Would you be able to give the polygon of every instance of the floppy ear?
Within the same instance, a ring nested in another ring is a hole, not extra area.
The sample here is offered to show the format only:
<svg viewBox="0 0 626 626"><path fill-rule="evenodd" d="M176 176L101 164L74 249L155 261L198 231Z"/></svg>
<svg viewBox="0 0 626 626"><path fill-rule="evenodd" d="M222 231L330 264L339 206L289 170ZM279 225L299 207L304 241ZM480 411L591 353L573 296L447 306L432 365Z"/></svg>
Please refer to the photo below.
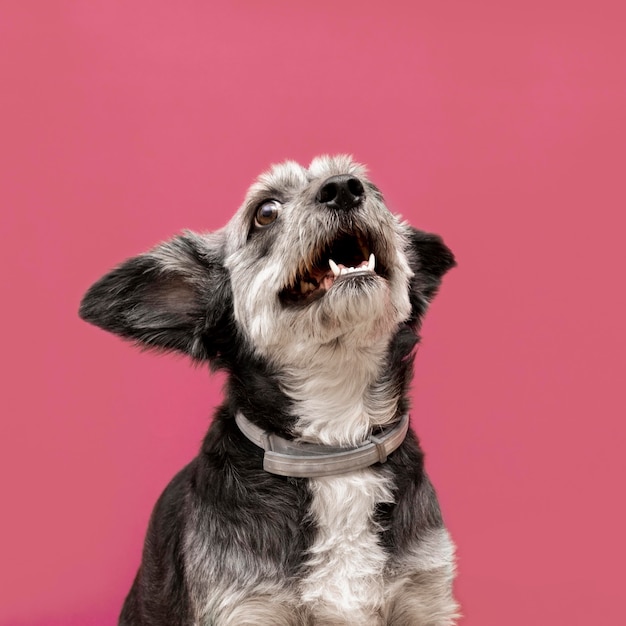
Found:
<svg viewBox="0 0 626 626"><path fill-rule="evenodd" d="M409 262L414 274L410 282L410 296L412 308L411 323L419 323L419 319L423 316L430 302L437 292L444 274L450 269L456 266L456 262L453 253L444 243L440 236L418 230L409 226Z"/></svg>
<svg viewBox="0 0 626 626"><path fill-rule="evenodd" d="M220 232L204 236L186 232L142 255L129 259L96 282L88 291L81 302L79 314L85 320L103 329L135 341L145 347L181 351L196 359L206 359L218 355L220 339L224 340L232 302L228 274L223 265L223 238Z"/></svg>

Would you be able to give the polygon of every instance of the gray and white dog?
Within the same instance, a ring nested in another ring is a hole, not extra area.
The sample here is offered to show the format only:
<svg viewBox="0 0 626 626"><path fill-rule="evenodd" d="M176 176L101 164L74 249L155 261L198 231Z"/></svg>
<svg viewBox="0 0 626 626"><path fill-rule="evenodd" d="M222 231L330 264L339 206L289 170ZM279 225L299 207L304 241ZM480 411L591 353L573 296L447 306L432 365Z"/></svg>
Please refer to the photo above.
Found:
<svg viewBox="0 0 626 626"><path fill-rule="evenodd" d="M408 423L408 390L420 322L446 271L455 265L453 255L438 236L417 231L390 212L362 166L345 156L316 158L307 169L291 161L273 167L253 184L241 208L222 230L208 234L185 233L119 266L94 284L81 302L82 318L149 348L177 350L227 372L226 400L216 413L198 456L173 479L153 509L139 571L122 610L120 625L274 626L343 625L445 626L456 623L457 606L453 598L454 547L444 526L433 488L424 470L422 451Z"/></svg>

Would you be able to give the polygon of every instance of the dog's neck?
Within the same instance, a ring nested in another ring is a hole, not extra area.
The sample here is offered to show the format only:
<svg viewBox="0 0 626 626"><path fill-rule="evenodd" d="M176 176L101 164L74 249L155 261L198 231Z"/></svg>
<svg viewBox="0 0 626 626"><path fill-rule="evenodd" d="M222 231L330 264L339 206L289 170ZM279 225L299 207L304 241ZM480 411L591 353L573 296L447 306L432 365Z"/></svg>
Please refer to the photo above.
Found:
<svg viewBox="0 0 626 626"><path fill-rule="evenodd" d="M296 419L293 432L298 441L335 446L356 446L367 438L373 427L386 425L397 419L400 396L397 385L392 383L387 370L389 364L387 360L388 338L373 341L368 345L357 346L334 342L320 346L315 350L303 350L292 355L289 366L282 368L281 387L291 402L292 412Z"/></svg>

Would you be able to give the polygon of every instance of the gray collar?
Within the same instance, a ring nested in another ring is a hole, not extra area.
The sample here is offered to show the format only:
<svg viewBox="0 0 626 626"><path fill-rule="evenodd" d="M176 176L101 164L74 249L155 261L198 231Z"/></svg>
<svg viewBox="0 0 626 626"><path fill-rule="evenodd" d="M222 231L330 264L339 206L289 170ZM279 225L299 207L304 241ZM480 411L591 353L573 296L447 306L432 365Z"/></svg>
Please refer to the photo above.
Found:
<svg viewBox="0 0 626 626"><path fill-rule="evenodd" d="M264 450L263 467L267 472L283 476L298 477L319 477L340 474L367 467L378 462L383 463L387 460L387 456L397 449L404 440L409 427L409 416L405 413L397 424L382 430L379 435L371 435L365 442L355 447L338 447L291 441L266 431L255 425L240 412L234 417L237 425L242 433L253 443Z"/></svg>

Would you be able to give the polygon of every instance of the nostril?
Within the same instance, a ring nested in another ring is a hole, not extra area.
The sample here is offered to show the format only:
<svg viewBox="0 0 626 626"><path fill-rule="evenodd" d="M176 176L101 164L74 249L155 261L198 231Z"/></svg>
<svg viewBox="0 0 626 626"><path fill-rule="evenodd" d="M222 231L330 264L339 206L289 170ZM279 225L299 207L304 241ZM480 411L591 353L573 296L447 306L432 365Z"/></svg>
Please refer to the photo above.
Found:
<svg viewBox="0 0 626 626"><path fill-rule="evenodd" d="M364 188L360 180L356 178L350 178L347 182L347 186L349 191L355 198L364 195Z"/></svg>
<svg viewBox="0 0 626 626"><path fill-rule="evenodd" d="M327 203L332 201L337 197L338 189L337 184L333 182L328 182L319 189L318 195L318 201L322 203Z"/></svg>

